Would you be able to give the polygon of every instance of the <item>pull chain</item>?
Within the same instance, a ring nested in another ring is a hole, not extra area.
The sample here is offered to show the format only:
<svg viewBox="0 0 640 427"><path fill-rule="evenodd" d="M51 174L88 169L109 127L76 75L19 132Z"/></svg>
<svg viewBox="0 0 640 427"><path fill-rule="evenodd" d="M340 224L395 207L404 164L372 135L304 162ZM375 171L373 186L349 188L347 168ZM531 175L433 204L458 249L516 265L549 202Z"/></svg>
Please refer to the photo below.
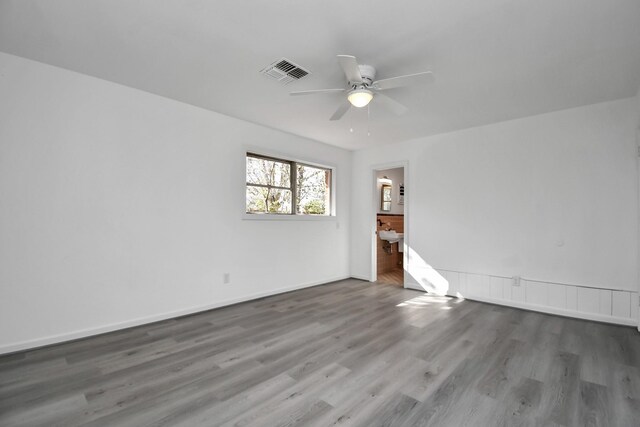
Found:
<svg viewBox="0 0 640 427"><path fill-rule="evenodd" d="M353 117L352 106L349 107L350 125L350 132L352 133L354 132L353 125Z"/></svg>

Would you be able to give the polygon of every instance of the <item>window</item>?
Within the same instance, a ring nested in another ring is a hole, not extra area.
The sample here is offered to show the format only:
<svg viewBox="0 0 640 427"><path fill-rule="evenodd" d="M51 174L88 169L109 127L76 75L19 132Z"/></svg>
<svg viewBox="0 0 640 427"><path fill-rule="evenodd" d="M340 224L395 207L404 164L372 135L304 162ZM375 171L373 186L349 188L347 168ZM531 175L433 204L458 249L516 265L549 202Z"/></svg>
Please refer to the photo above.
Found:
<svg viewBox="0 0 640 427"><path fill-rule="evenodd" d="M247 153L246 160L246 213L251 214L317 215L331 215L331 169L251 153Z"/></svg>
<svg viewBox="0 0 640 427"><path fill-rule="evenodd" d="M391 196L391 192L392 188L391 185L382 185L381 190L382 197L381 198L381 210L384 211L391 211L391 203L392 199Z"/></svg>

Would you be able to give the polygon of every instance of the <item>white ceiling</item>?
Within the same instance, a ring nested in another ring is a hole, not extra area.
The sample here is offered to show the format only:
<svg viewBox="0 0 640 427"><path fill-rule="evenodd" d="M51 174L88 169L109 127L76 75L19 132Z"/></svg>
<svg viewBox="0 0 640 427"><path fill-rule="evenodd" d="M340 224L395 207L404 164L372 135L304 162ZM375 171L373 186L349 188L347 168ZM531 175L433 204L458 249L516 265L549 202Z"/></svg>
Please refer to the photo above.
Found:
<svg viewBox="0 0 640 427"><path fill-rule="evenodd" d="M270 0L179 0L169 1L147 0L70 0L12 1L0 0L0 50L130 86L239 118L349 149L357 149L634 95L640 84L640 0L482 0L408 0L396 2L380 0ZM336 54L349 54L377 68L379 78L428 70L435 72L436 82L426 87L394 89L385 92L411 108L405 116L397 117L371 103L371 136L367 137L366 109L350 111L340 122L328 122L341 99L339 94L298 97L288 96L288 91L340 87L346 83L336 60ZM313 75L285 87L257 72L283 56L310 70Z"/></svg>

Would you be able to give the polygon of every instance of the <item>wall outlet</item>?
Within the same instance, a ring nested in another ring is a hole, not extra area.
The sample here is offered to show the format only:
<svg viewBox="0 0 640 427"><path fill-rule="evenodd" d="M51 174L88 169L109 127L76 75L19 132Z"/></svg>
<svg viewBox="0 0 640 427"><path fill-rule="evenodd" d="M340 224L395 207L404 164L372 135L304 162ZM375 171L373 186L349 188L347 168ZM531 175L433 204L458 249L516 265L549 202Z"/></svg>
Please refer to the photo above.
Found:
<svg viewBox="0 0 640 427"><path fill-rule="evenodd" d="M223 284L229 284L230 282L230 273L224 273L223 276Z"/></svg>
<svg viewBox="0 0 640 427"><path fill-rule="evenodd" d="M521 277L519 276L513 276L512 279L512 285L514 286L518 286L518 288L521 284Z"/></svg>

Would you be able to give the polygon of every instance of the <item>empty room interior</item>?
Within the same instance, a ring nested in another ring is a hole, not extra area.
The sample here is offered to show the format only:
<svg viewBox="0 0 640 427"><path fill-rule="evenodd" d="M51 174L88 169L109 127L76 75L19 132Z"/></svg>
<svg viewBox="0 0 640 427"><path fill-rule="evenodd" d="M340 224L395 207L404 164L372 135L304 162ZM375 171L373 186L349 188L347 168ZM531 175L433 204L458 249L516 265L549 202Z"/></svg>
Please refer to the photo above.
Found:
<svg viewBox="0 0 640 427"><path fill-rule="evenodd" d="M250 1L0 0L0 426L640 426L640 0L444 1Z"/></svg>

